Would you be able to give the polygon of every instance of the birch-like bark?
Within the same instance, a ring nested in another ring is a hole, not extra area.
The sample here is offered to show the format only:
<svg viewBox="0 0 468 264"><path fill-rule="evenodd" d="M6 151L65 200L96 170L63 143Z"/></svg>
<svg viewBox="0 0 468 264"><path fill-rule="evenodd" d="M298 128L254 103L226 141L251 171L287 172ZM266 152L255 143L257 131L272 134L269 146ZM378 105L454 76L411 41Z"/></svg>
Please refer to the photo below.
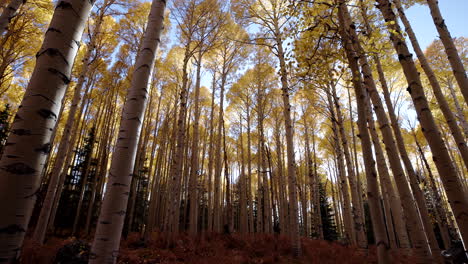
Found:
<svg viewBox="0 0 468 264"><path fill-rule="evenodd" d="M359 196L358 192L356 175L354 173L351 157L349 150L348 141L344 127L343 121L343 117L338 97L336 93L336 88L334 85L332 88L333 101L336 109L337 123L339 130L339 134L341 138L340 142L341 142L346 163L347 170L348 174L348 179L351 191L352 203L353 228L355 233L357 246L361 248L367 248L367 239L364 228L364 219L359 200Z"/></svg>
<svg viewBox="0 0 468 264"><path fill-rule="evenodd" d="M0 260L7 262L12 262L19 256L20 250L36 199L37 192L41 181L41 173L50 150L50 142L52 133L57 122L62 99L69 83L72 68L79 46L86 20L90 13L94 1L64 0L58 2L51 22L47 31L41 48L37 54L36 65L20 107L13 122L0 164L1 173L0 178L0 210L2 214L0 221Z"/></svg>
<svg viewBox="0 0 468 264"><path fill-rule="evenodd" d="M142 119L144 114L148 97L148 83L154 64L157 48L160 41L160 36L163 28L164 12L166 5L166 0L154 0L148 18L148 22L143 39L140 52L135 64L135 69L132 80L123 109L122 117L115 150L113 154L107 185L106 192L100 212L97 228L90 255L90 263L115 263L117 258L119 245L125 217L132 176L131 173L134 165L137 145L143 121Z"/></svg>
<svg viewBox="0 0 468 264"><path fill-rule="evenodd" d="M91 57L95 48L95 40L100 29L103 19L102 14L98 19L95 30L90 41L86 54L83 60L83 65L76 85L74 88L74 92L68 115L58 150L56 159L53 166L47 190L47 193L43 203L36 227L32 238L38 243L42 244L44 240L52 209L54 201L56 200L57 192L62 181L60 179L63 175L63 171L69 163L68 162L72 152L68 150L73 144L75 136L76 130L72 129L74 125L78 123L80 119L75 118L79 105L82 99L82 90L88 73Z"/></svg>
<svg viewBox="0 0 468 264"><path fill-rule="evenodd" d="M213 209L213 231L217 232L221 232L221 225L222 197L221 177L222 169L222 155L221 151L222 147L222 129L224 125L224 96L226 81L227 77L225 72L225 68L224 66L221 78L220 93L219 97L220 99L219 117L215 145L215 157L214 168L215 166L214 175L214 186Z"/></svg>
<svg viewBox="0 0 468 264"><path fill-rule="evenodd" d="M191 152L191 166L189 180L189 200L190 204L189 221L189 234L194 235L197 233L198 221L198 192L197 188L199 179L199 132L200 108L200 91L201 73L202 59L203 53L199 50L197 61L196 82L195 86L194 103L194 114L193 135Z"/></svg>
<svg viewBox="0 0 468 264"><path fill-rule="evenodd" d="M300 242L298 210L297 187L295 155L293 135L294 135L294 130L291 115L291 109L287 69L284 50L278 23L276 20L275 27L275 35L278 52L277 56L279 60L280 68L281 89L282 93L283 109L286 136L287 162L288 188L290 212L289 213L289 222L290 226L289 229L291 236L294 253L295 257L301 255L301 246Z"/></svg>
<svg viewBox="0 0 468 264"><path fill-rule="evenodd" d="M438 5L438 0L427 0L428 6L429 6L432 18L444 47L450 64L452 68L453 72L466 103L468 103L468 79L465 68L461 59L458 52L452 37L445 23Z"/></svg>
<svg viewBox="0 0 468 264"><path fill-rule="evenodd" d="M388 0L378 0L378 6L387 22L387 26L390 32L390 38L397 53L401 65L409 86L408 89L416 109L417 114L423 129L423 133L428 142L433 154L433 159L439 172L451 206L455 216L463 241L468 242L468 200L465 194L460 180L455 169L446 147L444 141L441 137L439 128L436 124L423 89L421 80L418 71L405 41L401 38L402 32L399 25L396 21L396 17Z"/></svg>
<svg viewBox="0 0 468 264"><path fill-rule="evenodd" d="M447 214L445 210L445 207L442 200L436 185L432 171L423 151L416 137L416 135L413 130L413 135L415 139L415 142L425 168L426 168L429 179L430 184L433 194L435 198L435 210L439 219L438 223L441 233L442 238L446 249L448 249L451 245L451 241L448 228Z"/></svg>
<svg viewBox="0 0 468 264"><path fill-rule="evenodd" d="M351 208L351 204L349 192L349 188L345 170L344 154L341 146L341 142L338 129L338 120L335 113L335 106L333 102L331 88L329 87L326 92L327 94L328 106L332 125L333 137L333 145L335 152L338 172L337 172L340 184L342 194L343 198L343 215L344 233L345 241L352 244L352 245L356 245L356 239L354 231L352 217Z"/></svg>
<svg viewBox="0 0 468 264"><path fill-rule="evenodd" d="M413 249L422 262L429 263L431 258L431 252L427 243L423 227L417 207L414 204L414 200L403 169L398 153L398 151L388 119L377 91L371 68L366 55L360 43L354 28L352 26L351 18L348 12L347 8L343 8L346 26L348 29L355 49L358 54L364 77L364 82L372 102L373 108L378 120L382 134L391 169L400 195L401 202L406 219L408 223L407 228L413 243Z"/></svg>
<svg viewBox="0 0 468 264"><path fill-rule="evenodd" d="M399 246L404 254L410 253L411 249L411 245L407 230L407 227L405 223L405 216L401 204L400 198L394 188L390 178L389 171L381 144L375 126L373 119L369 118L369 129L374 147L377 164L377 168L381 185L382 195L383 196L388 198L391 211L392 214L387 214L387 226L394 224L397 238L398 238ZM393 236L393 233L388 235Z"/></svg>
<svg viewBox="0 0 468 264"><path fill-rule="evenodd" d="M379 195L377 177L377 173L375 167L375 162L372 155L372 145L367 125L368 114L367 110L368 106L367 94L362 85L362 80L358 63L358 55L354 52L353 44L345 26L345 19L343 16L343 11L339 11L340 32L351 72L352 72L353 84L357 101L358 115L358 125L363 152L367 183L367 193L369 206L371 214L372 222L377 248L377 254L379 263L383 264L390 263L389 246L388 240L386 236L385 225ZM339 1L339 9L346 8L344 1Z"/></svg>
<svg viewBox="0 0 468 264"><path fill-rule="evenodd" d="M466 168L468 168L468 147L466 143L466 139L457 123L456 117L451 110L449 105L443 93L439 82L420 46L415 34L401 4L400 0L393 0L396 6L401 20L404 26L410 40L413 48L424 71L428 79L438 103L439 108L442 112L447 124L449 127L458 149L464 162Z"/></svg>

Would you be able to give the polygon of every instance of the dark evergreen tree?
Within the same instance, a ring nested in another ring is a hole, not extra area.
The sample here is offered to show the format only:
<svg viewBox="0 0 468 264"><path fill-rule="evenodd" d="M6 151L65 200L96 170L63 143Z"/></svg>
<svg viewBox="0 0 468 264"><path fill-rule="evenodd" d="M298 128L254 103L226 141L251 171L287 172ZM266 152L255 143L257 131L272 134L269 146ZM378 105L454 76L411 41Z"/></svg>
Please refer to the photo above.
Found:
<svg viewBox="0 0 468 264"><path fill-rule="evenodd" d="M6 104L4 110L0 111L0 158L3 153L3 149L6 142L7 136L8 136L9 126L10 109L10 105L8 104Z"/></svg>
<svg viewBox="0 0 468 264"><path fill-rule="evenodd" d="M59 213L56 217L55 225L58 229L59 233L63 233L63 235L67 235L71 229L74 223L69 219L74 219L79 201L82 187L86 189L83 198L83 203L82 208L87 208L91 191L91 185L96 173L96 162L92 158L92 154L95 141L95 129L93 126L85 139L83 146L75 150L75 156L69 170L63 173L69 172L66 177L62 194L58 209ZM79 224L80 226L86 217L82 212L81 215ZM87 174L88 180L84 179Z"/></svg>
<svg viewBox="0 0 468 264"><path fill-rule="evenodd" d="M338 234L336 225L334 217L334 212L330 204L329 200L327 196L325 187L320 180L318 185L319 189L319 197L321 216L324 239L330 241L334 241L338 239Z"/></svg>
<svg viewBox="0 0 468 264"><path fill-rule="evenodd" d="M369 205L367 201L364 201L364 205L365 221L366 230L367 238L369 244L375 244L375 239L372 224Z"/></svg>

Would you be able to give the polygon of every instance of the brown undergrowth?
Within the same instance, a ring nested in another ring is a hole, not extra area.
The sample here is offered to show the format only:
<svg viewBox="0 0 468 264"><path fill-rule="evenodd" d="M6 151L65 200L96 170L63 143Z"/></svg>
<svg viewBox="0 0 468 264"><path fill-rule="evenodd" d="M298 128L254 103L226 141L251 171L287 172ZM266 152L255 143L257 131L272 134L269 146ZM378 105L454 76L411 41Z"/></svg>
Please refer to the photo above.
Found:
<svg viewBox="0 0 468 264"><path fill-rule="evenodd" d="M179 263L204 264L268 264L278 263L321 264L342 264L346 263L353 264L378 263L373 246L368 250L360 250L356 248L326 241L302 238L302 256L298 259L294 259L289 241L285 236L265 235L236 235L205 234L195 238L184 235L180 235L174 239L172 243L168 243L166 235L159 233L154 233L148 241L144 242L138 234L132 234L125 240L121 241L121 250L118 263L138 264L143 263L151 264L156 263L174 264ZM38 245L27 238L22 254L21 263L28 264L56 263L55 258L59 249L73 242L73 238L65 239L52 238L44 245ZM413 263L410 259L394 254L392 263ZM75 261L70 263L86 263L86 261ZM78 252L78 254L85 254L85 252Z"/></svg>

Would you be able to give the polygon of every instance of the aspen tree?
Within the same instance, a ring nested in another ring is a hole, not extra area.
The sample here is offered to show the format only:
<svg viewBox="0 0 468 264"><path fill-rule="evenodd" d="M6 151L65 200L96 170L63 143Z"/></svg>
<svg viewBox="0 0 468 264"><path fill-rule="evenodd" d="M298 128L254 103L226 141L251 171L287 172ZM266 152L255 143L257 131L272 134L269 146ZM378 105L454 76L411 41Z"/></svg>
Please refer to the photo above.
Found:
<svg viewBox="0 0 468 264"><path fill-rule="evenodd" d="M70 79L73 63L78 50L84 27L94 1L63 0L58 2L52 20L46 33L42 47L37 54L36 65L20 107L11 128L12 132L9 137L0 162L0 167L2 171L0 178L0 209L3 213L0 222L0 254L0 259L6 262L12 262L17 259L32 212L40 182L45 160L49 153L51 136L57 122L58 112L61 107L61 102Z"/></svg>
<svg viewBox="0 0 468 264"><path fill-rule="evenodd" d="M400 27L396 21L396 17L388 0L377 0L378 6L386 21L387 27L390 31L390 38L397 53L401 65L409 86L408 89L412 99L425 136L433 153L433 158L440 175L451 206L455 216L463 241L468 241L468 216L467 212L468 204L468 199L464 193L463 188L443 140L440 135L440 131L435 122L422 86L421 80L411 54L402 36Z"/></svg>
<svg viewBox="0 0 468 264"><path fill-rule="evenodd" d="M462 157L466 168L468 168L468 147L466 143L466 139L457 123L455 116L451 110L447 101L443 93L439 82L427 60L421 48L414 32L408 19L407 18L402 6L400 0L394 0L394 2L400 18L404 25L412 46L423 69L428 79L443 115L454 139Z"/></svg>
<svg viewBox="0 0 468 264"><path fill-rule="evenodd" d="M426 263L430 262L431 253L427 244L422 222L418 211L416 207L412 205L413 201L413 197L409 186L408 186L406 177L398 155L398 150L385 112L380 98L378 94L369 63L355 31L352 25L351 19L347 9L344 9L345 20L347 20L350 34L361 64L366 88L372 101L373 109L377 116L384 141L390 165L396 184L398 188L402 205L408 223L407 228L413 243L413 249L417 256L420 257L422 262ZM431 240L435 242L435 237L428 237ZM437 250L437 244L431 249Z"/></svg>
<svg viewBox="0 0 468 264"><path fill-rule="evenodd" d="M123 226L125 217L131 180L131 173L135 160L136 148L143 121L142 119L144 114L148 97L148 82L154 64L157 48L160 41L160 36L163 28L164 12L166 5L166 0L154 0L148 18L148 22L139 53L136 60L131 86L128 92L123 110L118 139L116 144L115 153L113 154L106 192L100 212L95 236L91 250L90 257L90 263L115 263L117 256Z"/></svg>
<svg viewBox="0 0 468 264"><path fill-rule="evenodd" d="M367 122L368 116L367 107L369 107L367 103L367 95L362 85L362 80L360 73L358 62L359 56L355 53L351 39L345 25L345 19L342 9L347 8L343 0L338 3L340 10L338 14L340 22L340 32L352 75L356 98L357 98L358 116L358 125L362 147L364 154L364 161L367 183L367 193L370 211L371 212L373 228L376 241L378 259L379 263L391 263L388 249L389 247L385 232L385 227L379 195L377 179L377 173L375 169L375 162L372 156L372 147L369 133L367 127Z"/></svg>
<svg viewBox="0 0 468 264"><path fill-rule="evenodd" d="M82 99L82 91L85 81L85 79L88 75L89 68L96 45L96 39L100 33L104 17L104 10L115 1L105 1L102 8L100 8L93 33L90 33L91 36L86 54L83 59L81 70L76 84L74 88L74 92L64 130L57 153L57 157L51 172L50 180L48 185L47 194L42 205L40 215L34 232L33 239L39 243L42 244L45 238L45 235L50 218L53 209L54 201L58 202L61 195L56 193L62 190L61 185L63 184L68 164L72 155L71 149L76 138L76 131L72 128L81 120L75 118L80 103ZM82 115L80 111L78 115ZM83 109L81 106L81 112Z"/></svg>
<svg viewBox="0 0 468 264"><path fill-rule="evenodd" d="M345 157L349 183L351 191L352 203L352 207L354 227L354 231L356 235L356 242L359 247L363 248L367 248L367 239L365 235L363 214L360 206L356 175L354 173L351 157L348 146L348 142L344 127L343 120L343 116L341 110L340 104L336 92L336 87L332 86L332 91L333 102L336 109L337 123L339 129L340 141L342 143L343 151Z"/></svg>
<svg viewBox="0 0 468 264"><path fill-rule="evenodd" d="M437 0L427 0L427 3L430 9L431 14L434 24L435 25L445 49L448 59L453 71L453 73L464 98L466 103L468 103L468 79L465 67L460 57L452 37L446 25L443 17L439 8Z"/></svg>

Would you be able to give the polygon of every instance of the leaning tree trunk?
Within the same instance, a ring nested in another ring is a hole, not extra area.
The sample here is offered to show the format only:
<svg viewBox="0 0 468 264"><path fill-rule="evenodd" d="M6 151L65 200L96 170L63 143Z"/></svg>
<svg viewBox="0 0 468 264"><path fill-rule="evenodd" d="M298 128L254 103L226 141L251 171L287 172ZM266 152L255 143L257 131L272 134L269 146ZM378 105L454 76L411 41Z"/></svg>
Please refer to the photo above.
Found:
<svg viewBox="0 0 468 264"><path fill-rule="evenodd" d="M0 16L0 36L4 34L8 29L9 24L12 19L18 14L18 12L22 5L26 3L26 0L11 0L7 7L3 9L3 11L1 15Z"/></svg>
<svg viewBox="0 0 468 264"><path fill-rule="evenodd" d="M440 36L441 41L443 44L450 64L452 68L453 72L466 103L468 103L468 80L464 65L458 53L452 37L446 25L439 8L438 4L438 0L427 0L428 6L429 6L434 23Z"/></svg>
<svg viewBox="0 0 468 264"><path fill-rule="evenodd" d="M346 55L352 75L353 84L357 100L358 114L358 125L362 147L364 155L364 161L367 183L367 193L372 222L377 247L378 263L390 263L389 246L386 234L382 208L380 201L378 184L377 179L377 173L375 167L375 162L372 155L372 145L367 125L367 107L369 107L367 103L367 96L362 85L362 80L358 63L358 57L353 48L353 44L349 35L345 27L345 20L342 9L346 7L343 0L339 4L341 9L339 13L340 31Z"/></svg>
<svg viewBox="0 0 468 264"><path fill-rule="evenodd" d="M345 241L353 245L356 245L356 237L354 232L352 215L351 210L351 204L349 192L349 188L347 179L345 171L345 167L344 154L341 146L341 142L338 129L338 120L335 113L335 106L333 102L331 89L334 89L329 87L326 92L328 101L328 106L330 114L330 118L332 123L333 139L334 139L333 146L336 155L336 159L338 167L338 176L341 188L343 199L343 204L342 208L343 212L344 234Z"/></svg>
<svg viewBox="0 0 468 264"><path fill-rule="evenodd" d="M161 32L163 28L164 12L166 4L166 0L154 0L148 18L148 24L143 38L140 52L135 64L135 69L132 80L123 109L122 117L115 150L112 159L107 186L107 189L100 212L94 241L91 250L90 259L90 263L115 263L120 242L121 235L125 217L131 180L131 173L134 165L137 145L141 129L148 96L148 81L153 68L157 49L160 39Z"/></svg>
<svg viewBox="0 0 468 264"><path fill-rule="evenodd" d="M401 19L405 27L406 32L408 35L414 50L417 56L422 68L427 76L430 84L432 88L440 109L442 112L448 126L449 126L451 133L460 152L462 158L464 162L466 168L468 168L468 147L466 143L466 139L457 123L456 117L451 110L449 105L443 93L439 82L427 60L420 46L415 34L399 0L393 0L396 6Z"/></svg>
<svg viewBox="0 0 468 264"><path fill-rule="evenodd" d="M405 216L408 223L407 228L413 243L413 250L421 260L426 263L430 262L431 257L431 253L427 244L422 222L421 223L418 208L414 206L413 197L399 157L397 148L389 122L375 84L370 66L364 51L360 43L356 32L352 26L351 19L347 9L343 7L346 26L352 39L356 51L359 57L363 72L364 79L364 83L369 93L370 98L380 126L390 166L399 192L402 205Z"/></svg>
<svg viewBox="0 0 468 264"><path fill-rule="evenodd" d="M410 52L402 36L400 26L396 21L396 17L388 0L378 0L378 6L387 22L391 21L395 23L387 23L391 36L391 40L398 55L404 73L409 85L408 90L411 96L426 139L432 151L434 161L441 177L450 204L454 213L463 241L468 242L468 200L464 193L462 185L453 164L446 147L444 141L441 137L439 128L436 124L423 89L419 73L413 60Z"/></svg>
<svg viewBox="0 0 468 264"><path fill-rule="evenodd" d="M387 197L389 201L391 212L387 217L387 226L394 225L395 229L394 230L398 239L400 250L405 254L410 253L411 249L410 241L408 236L407 227L405 223L405 216L401 204L400 198L395 190L391 181L383 150L377 133L373 119L369 118L369 127L371 138L373 142L377 164L377 168L381 185L382 192L382 196ZM394 234L389 233L389 236L394 236Z"/></svg>
<svg viewBox="0 0 468 264"><path fill-rule="evenodd" d="M278 48L278 57L280 64L280 72L281 86L283 105L283 111L285 127L286 139L287 161L288 188L289 200L289 222L290 226L289 229L295 256L299 256L301 252L300 236L299 232L298 213L297 190L296 168L295 161L295 156L293 134L293 125L291 117L291 109L288 80L287 69L283 47L283 42L280 37L279 28L276 28L276 41Z"/></svg>
<svg viewBox="0 0 468 264"><path fill-rule="evenodd" d="M332 89L333 101L336 109L337 123L339 129L344 156L345 157L349 183L351 191L352 203L352 211L354 227L354 231L356 236L356 243L358 247L363 248L368 248L367 239L364 228L364 219L360 204L359 199L358 189L356 184L357 180L356 174L354 172L350 153L349 152L348 141L344 126L343 116L341 110L339 99L336 93L336 87L333 86Z"/></svg>
<svg viewBox="0 0 468 264"><path fill-rule="evenodd" d="M78 50L84 27L94 1L63 0L58 3L41 49L37 54L36 65L20 107L11 128L11 133L6 144L0 164L1 171L0 178L0 210L2 214L0 221L0 260L7 262L12 262L18 257L27 227L35 202L41 179L41 173L50 150L51 135L57 122L58 111L61 107L61 102L70 79L73 63Z"/></svg>
<svg viewBox="0 0 468 264"><path fill-rule="evenodd" d="M44 240L52 209L55 200L57 196L57 189L61 189L59 186L61 182L60 178L66 176L61 176L64 170L68 164L70 159L71 153L69 149L73 144L76 131L72 131L73 125L81 120L75 118L78 108L78 106L82 98L82 89L87 75L92 54L95 47L95 42L96 36L100 30L103 16L99 16L99 20L97 22L96 29L92 36L91 40L88 46L88 50L83 60L83 64L77 84L74 88L74 92L66 123L65 124L64 130L57 153L57 155L51 174L46 194L34 232L33 239L38 243L42 244Z"/></svg>
<svg viewBox="0 0 468 264"><path fill-rule="evenodd" d="M438 221L439 227L444 244L447 250L451 245L449 233L449 225L447 220L445 208L438 189L437 188L430 166L418 141L414 132L413 133L414 139L423 164L427 171L429 178L430 186L432 190L434 196L435 204L435 209L437 216L440 221Z"/></svg>

